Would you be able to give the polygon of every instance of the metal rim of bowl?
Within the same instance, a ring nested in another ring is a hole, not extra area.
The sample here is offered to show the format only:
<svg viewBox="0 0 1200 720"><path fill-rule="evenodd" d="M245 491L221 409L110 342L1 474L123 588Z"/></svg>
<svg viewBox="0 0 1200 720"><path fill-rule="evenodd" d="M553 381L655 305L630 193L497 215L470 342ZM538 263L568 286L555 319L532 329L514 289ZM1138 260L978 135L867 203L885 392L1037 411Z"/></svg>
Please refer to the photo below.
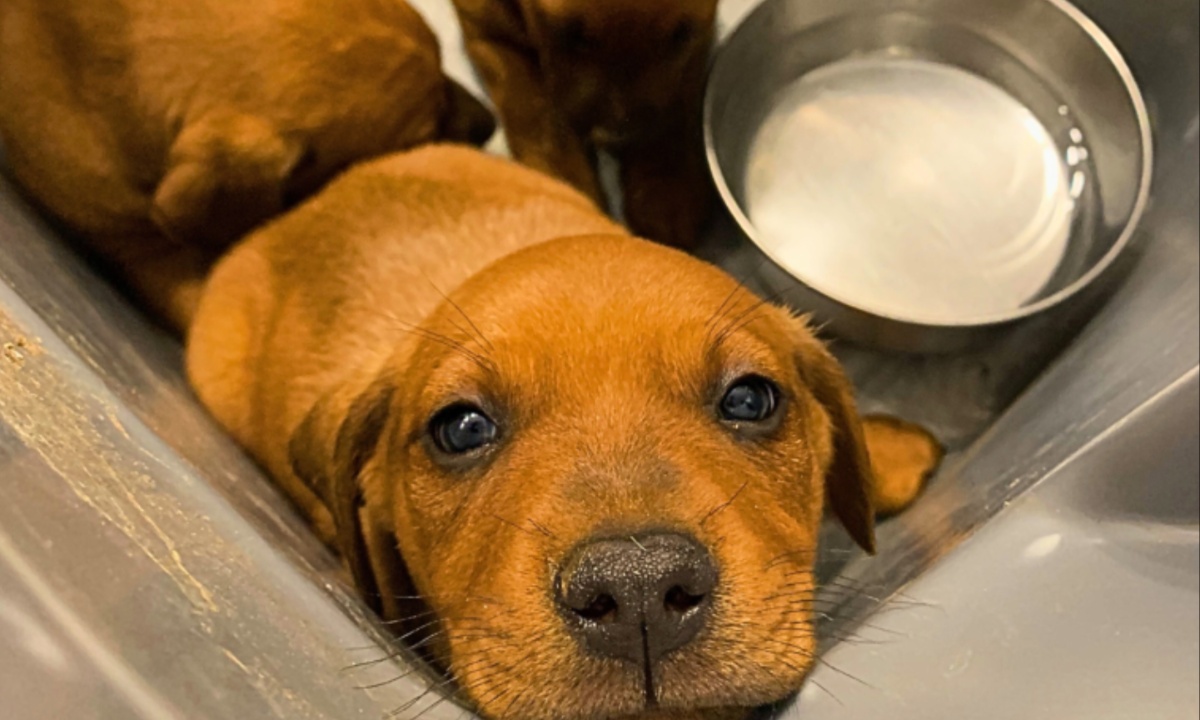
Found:
<svg viewBox="0 0 1200 720"><path fill-rule="evenodd" d="M1115 44L1097 23L1081 10L1066 0L1043 0L1065 15L1085 32L1104 54L1121 79L1134 110L1141 140L1141 170L1134 202L1120 234L1107 253L1075 281L1058 291L1038 301L1006 313L947 321L916 320L868 310L842 298L795 272L779 260L775 252L764 247L755 227L730 189L716 152L713 124L713 78L721 61L721 49L736 40L754 16L765 11L770 3L790 0L765 0L743 18L718 49L706 87L703 112L705 150L709 169L722 200L742 231L757 249L794 281L838 305L869 316L909 326L945 329L965 329L1004 325L1031 317L1061 304L1087 288L1110 268L1130 243L1140 223L1149 201L1154 165L1153 133L1145 100L1130 67Z"/></svg>

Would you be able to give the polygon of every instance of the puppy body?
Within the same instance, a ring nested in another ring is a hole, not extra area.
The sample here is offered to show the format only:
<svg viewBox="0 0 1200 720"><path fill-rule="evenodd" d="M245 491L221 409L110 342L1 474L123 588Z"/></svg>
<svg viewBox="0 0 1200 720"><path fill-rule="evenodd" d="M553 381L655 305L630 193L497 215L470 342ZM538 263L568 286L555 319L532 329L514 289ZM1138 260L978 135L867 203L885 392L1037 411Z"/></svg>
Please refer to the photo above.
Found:
<svg viewBox="0 0 1200 720"><path fill-rule="evenodd" d="M171 0L6 0L0 4L0 93L10 100L0 107L0 127L12 172L34 199L83 238L99 256L127 275L135 290L166 305L156 309L177 325L186 325L206 262L241 235L352 162L446 136L483 141L493 128L487 110L442 74L437 41L418 14L400 0L347 0L333 4L312 0L260 3Z"/></svg>
<svg viewBox="0 0 1200 720"><path fill-rule="evenodd" d="M624 213L634 233L683 248L694 244L712 206L711 185L703 159L700 120L705 72L715 26L717 0L670 0L666 2L623 0L454 0L463 28L467 49L499 112L514 156L524 163L565 180L598 201L603 200L594 160L597 149L609 151L620 161Z"/></svg>
<svg viewBox="0 0 1200 720"><path fill-rule="evenodd" d="M444 295L491 263L522 248L559 237L595 234L625 234L587 199L563 185L513 164L458 148L437 147L376 161L336 179L325 193L237 247L216 268L188 339L188 371L203 401L243 445L252 449L329 540L334 527L321 501L293 474L287 443L315 403L346 382L354 387L345 397L357 396L379 374L383 365L410 351L423 336L416 329L444 300Z"/></svg>
<svg viewBox="0 0 1200 720"><path fill-rule="evenodd" d="M437 146L358 166L293 212L248 237L216 266L188 337L188 374L205 405L261 462L345 558L365 598L390 619L414 616L404 598L418 597L435 619L409 636L455 678L467 701L494 720L736 720L752 707L784 697L801 686L815 646L810 613L817 534L827 502L861 545L871 548L873 475L848 385L838 366L798 319L754 297L721 271L682 253L631 237L603 216L585 196L530 170L468 149ZM705 630L671 652L654 650L658 634L618 651L563 595L587 575L582 557L597 545L638 554L668 541L709 556L719 582L711 597L700 591ZM761 411L743 422L722 411L731 401L737 411Z"/></svg>

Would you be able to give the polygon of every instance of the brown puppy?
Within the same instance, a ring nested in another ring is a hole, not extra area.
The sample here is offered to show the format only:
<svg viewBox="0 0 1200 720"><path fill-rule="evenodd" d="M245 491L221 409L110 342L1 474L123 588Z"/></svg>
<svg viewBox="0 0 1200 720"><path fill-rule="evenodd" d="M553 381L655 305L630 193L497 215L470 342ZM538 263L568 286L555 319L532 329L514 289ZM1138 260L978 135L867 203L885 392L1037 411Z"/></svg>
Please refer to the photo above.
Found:
<svg viewBox="0 0 1200 720"><path fill-rule="evenodd" d="M498 720L731 719L799 688L816 647L810 617L817 532L827 502L861 546L873 547L872 494L890 493L888 467L876 485L849 387L838 365L799 319L754 297L720 270L672 249L633 238L600 214L586 197L533 171L472 150L437 145L355 167L301 207L244 240L215 269L188 337L187 370L200 397L233 435L259 459L348 562L359 586L385 617L402 618L429 608L415 636L484 716ZM427 605L415 610L401 599L416 595Z"/></svg>
<svg viewBox="0 0 1200 720"><path fill-rule="evenodd" d="M187 323L207 261L238 237L353 162L444 137L482 143L495 127L486 108L442 74L437 40L416 12L401 0L287 0L276 2L241 2L234 0L4 0L0 5L0 129L14 175L35 200L80 235L100 258L109 262L146 298L174 297L175 305L154 308L175 324ZM188 282L194 292L178 292Z"/></svg>
<svg viewBox="0 0 1200 720"><path fill-rule="evenodd" d="M705 70L714 34L717 0L454 0L463 28L467 49L499 111L514 157L528 165L563 178L593 198L602 199L595 164L595 149L607 149L620 161L626 219L635 233L677 246L691 247L711 209L711 188L702 153L700 123Z"/></svg>

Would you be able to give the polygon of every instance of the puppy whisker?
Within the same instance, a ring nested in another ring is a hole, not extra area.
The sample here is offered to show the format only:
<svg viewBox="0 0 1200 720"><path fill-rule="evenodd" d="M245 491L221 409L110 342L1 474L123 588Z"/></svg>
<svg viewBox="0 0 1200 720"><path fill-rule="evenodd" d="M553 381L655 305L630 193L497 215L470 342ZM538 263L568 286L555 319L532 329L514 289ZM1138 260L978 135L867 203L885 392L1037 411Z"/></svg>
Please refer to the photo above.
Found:
<svg viewBox="0 0 1200 720"><path fill-rule="evenodd" d="M436 343L440 344L470 360L486 371L494 373L496 368L490 359L468 348L463 344L446 336L412 324L407 330L412 333Z"/></svg>
<svg viewBox="0 0 1200 720"><path fill-rule="evenodd" d="M783 563L788 559L799 556L801 559L816 558L818 563L830 563L835 561L828 559L822 560L822 556L855 557L861 555L861 551L841 548L830 548L808 547L786 552L772 558L763 569L769 570Z"/></svg>
<svg viewBox="0 0 1200 720"><path fill-rule="evenodd" d="M527 521L542 534L548 538L553 539L558 539L555 534L543 525L530 518Z"/></svg>
<svg viewBox="0 0 1200 720"><path fill-rule="evenodd" d="M471 494L464 494L461 500L457 502L450 515L450 521L446 523L438 532L434 545L441 545L447 536L454 528L458 526L457 521L473 497ZM439 498L457 490L454 486L443 491L439 494Z"/></svg>
<svg viewBox="0 0 1200 720"><path fill-rule="evenodd" d="M819 550L816 548L805 548L784 553L773 558L765 564L764 570L770 570L785 563L790 559L798 557L802 558L811 558L818 554Z"/></svg>
<svg viewBox="0 0 1200 720"><path fill-rule="evenodd" d="M427 713L447 702L456 703L456 698L450 695L446 695L441 698L413 717L412 720L418 720Z"/></svg>
<svg viewBox="0 0 1200 720"><path fill-rule="evenodd" d="M486 673L477 681L476 686L480 689L487 689L482 693L476 692L477 697L469 700L471 704L477 707L489 702L497 702L511 692L511 687L503 684L497 684L492 681L508 672L510 668L497 660L485 669Z"/></svg>
<svg viewBox="0 0 1200 720"><path fill-rule="evenodd" d="M415 620L435 615L438 613L432 610L422 612L413 614L405 617L386 620L381 620L378 624L385 626L392 626L399 625L411 622Z"/></svg>
<svg viewBox="0 0 1200 720"><path fill-rule="evenodd" d="M422 631L431 628L435 628L439 626L441 622L440 618L435 617L434 619L409 631L395 639L402 642Z"/></svg>
<svg viewBox="0 0 1200 720"><path fill-rule="evenodd" d="M353 687L357 690L371 690L380 688L403 680L418 672L418 668L413 668L397 676L381 681L373 683L358 685Z"/></svg>
<svg viewBox="0 0 1200 720"><path fill-rule="evenodd" d="M491 516L504 524L509 526L521 532L532 535L539 534L548 537L552 537L545 528L530 521L538 530L536 532L525 527L517 523L507 519L494 512L488 512Z"/></svg>
<svg viewBox="0 0 1200 720"><path fill-rule="evenodd" d="M713 339L713 346L719 346L730 336L755 319L757 311L763 307L779 300L785 296L798 290L798 287L786 288L759 299L743 312L733 317L723 330Z"/></svg>
<svg viewBox="0 0 1200 720"><path fill-rule="evenodd" d="M470 360L486 372L494 375L498 370L493 361L488 357L469 348L463 343L439 333L412 323L400 319L393 314L387 313L388 318L404 331L443 346L452 351L457 353Z"/></svg>
<svg viewBox="0 0 1200 720"><path fill-rule="evenodd" d="M384 656L370 660L365 660L356 662L343 668L341 672L346 673L350 673L391 661L404 659L423 646L419 643L411 645L404 644L397 649L386 652Z"/></svg>
<svg viewBox="0 0 1200 720"><path fill-rule="evenodd" d="M839 599L843 600L851 598L860 597L882 605L886 603L894 609L930 608L936 606L925 602L909 599L896 595L885 597L880 597L867 592L862 588L851 585L845 585L826 583L822 585L822 592L827 596L830 602Z"/></svg>
<svg viewBox="0 0 1200 720"><path fill-rule="evenodd" d="M830 663L821 656L809 653L809 656L817 663L835 673L855 682L860 685L869 689L878 691L877 687L858 677ZM767 644L775 644L784 645L796 651L804 651L799 647L775 638L768 638Z"/></svg>
<svg viewBox="0 0 1200 720"><path fill-rule="evenodd" d="M402 657L402 652L387 652L384 656L367 660L359 661L341 668L340 673L347 674L362 669L370 667ZM379 645L369 649L378 651L382 649ZM364 651L369 648L363 648Z"/></svg>
<svg viewBox="0 0 1200 720"><path fill-rule="evenodd" d="M706 515L700 522L701 527L705 526L710 520L733 505L736 500L749 485L749 481L747 481L725 502L715 508Z"/></svg>
<svg viewBox="0 0 1200 720"><path fill-rule="evenodd" d="M524 667L528 665L531 658L536 658L538 653L538 647L548 634L547 632L542 632L533 637L531 641L526 645L531 649L523 655L517 663L514 663L514 667ZM506 706L502 715L504 717L511 717L513 708L524 698L527 693L537 686L530 684L524 687L521 691L512 696ZM512 672L511 668L507 671Z"/></svg>
<svg viewBox="0 0 1200 720"><path fill-rule="evenodd" d="M760 274L768 262L764 258L753 271L749 271L734 278L735 284L733 288L704 326L709 330L706 338L711 346L713 344L711 334L715 329L718 322L726 317L736 306L736 302L731 303L739 292L743 292L752 298L758 298L756 294L747 286L746 281L750 276Z"/></svg>
<svg viewBox="0 0 1200 720"><path fill-rule="evenodd" d="M388 715L388 717L395 717L409 709L432 691L436 689L444 690L448 687L452 687L453 691L433 703L410 720L415 720L436 707L447 701L457 702L461 706L474 704L462 689L458 687L461 673L480 664L488 661L488 657L483 657L457 667L452 663L447 669L447 676L444 681L428 688L420 696L406 706L399 708ZM493 661L484 665L482 669L484 673L482 682L486 682L496 674L493 670L504 665L499 661Z"/></svg>
<svg viewBox="0 0 1200 720"><path fill-rule="evenodd" d="M495 347L488 339L476 324L472 321L459 304L452 299L436 285L423 269L422 274L430 285L467 323L474 331L483 346L484 346L490 351L494 351Z"/></svg>
<svg viewBox="0 0 1200 720"><path fill-rule="evenodd" d="M759 274L765 266L766 260L760 262L754 271L734 278L735 284L733 288L723 300L709 320L705 322L705 327L714 327L720 320L724 318L727 311L737 304L730 305L731 301L736 297L739 292L744 292L752 297L756 297L755 293L747 287L745 280L752 274Z"/></svg>
<svg viewBox="0 0 1200 720"><path fill-rule="evenodd" d="M387 713L385 717L392 718L398 718L418 704L432 693L438 692L448 686L452 686L455 682L453 678L446 678L446 679L436 683L428 685L426 689L415 697L396 709Z"/></svg>
<svg viewBox="0 0 1200 720"><path fill-rule="evenodd" d="M506 605L502 601L486 596L478 595L470 593L427 593L429 594L407 595L390 595L390 599L402 601L420 601L424 602L434 599L448 599L455 598L466 601L480 601L496 605ZM375 594L377 598L382 596Z"/></svg>
<svg viewBox="0 0 1200 720"><path fill-rule="evenodd" d="M827 695L842 708L846 707L843 701L835 694L819 682L810 678L805 681L816 687Z"/></svg>

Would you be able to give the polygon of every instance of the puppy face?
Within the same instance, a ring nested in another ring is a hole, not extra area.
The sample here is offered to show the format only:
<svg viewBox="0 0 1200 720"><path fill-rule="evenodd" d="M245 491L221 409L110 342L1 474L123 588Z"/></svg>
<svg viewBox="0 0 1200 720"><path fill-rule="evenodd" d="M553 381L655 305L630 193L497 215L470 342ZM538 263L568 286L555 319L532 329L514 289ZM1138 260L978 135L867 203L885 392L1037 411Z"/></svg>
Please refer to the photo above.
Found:
<svg viewBox="0 0 1200 720"><path fill-rule="evenodd" d="M713 36L717 3L713 0L672 0L668 2L645 2L641 0L527 0L527 22L553 97L579 132L587 134L600 145L621 145L651 134L664 118L678 112L678 104L699 89Z"/></svg>
<svg viewBox="0 0 1200 720"><path fill-rule="evenodd" d="M748 708L783 697L800 686L816 647L810 615L817 534L827 497L859 542L870 547L869 470L845 381L833 361L797 319L751 296L722 272L675 251L628 238L586 238L548 243L509 257L461 287L353 405L336 442L348 488L333 495L364 498L363 523L395 539L413 585L438 618L427 645L484 716L504 720L572 720L631 717L730 717L730 708ZM306 433L332 423L319 418L300 429L297 449L322 446ZM350 556L366 550L352 538L343 546ZM383 595L413 591L379 584Z"/></svg>

